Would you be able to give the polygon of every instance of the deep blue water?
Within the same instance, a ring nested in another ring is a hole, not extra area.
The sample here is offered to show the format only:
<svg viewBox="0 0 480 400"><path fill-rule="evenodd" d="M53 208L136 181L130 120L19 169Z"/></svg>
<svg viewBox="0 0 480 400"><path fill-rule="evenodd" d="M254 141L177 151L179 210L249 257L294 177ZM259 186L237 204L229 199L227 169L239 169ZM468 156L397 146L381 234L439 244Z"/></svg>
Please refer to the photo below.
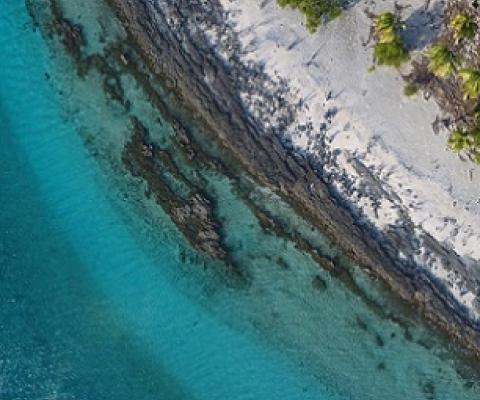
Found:
<svg viewBox="0 0 480 400"><path fill-rule="evenodd" d="M0 399L15 399L321 399L354 398L362 399L399 398L478 399L480 389L472 381L468 385L457 373L450 353L436 342L426 347L418 344L430 336L422 327L411 327L415 340L406 340L395 322L382 320L339 283L325 276L330 288L323 297L305 284L319 267L285 240L263 233L247 208L242 206L225 179L213 176L211 186L221 198L219 209L230 232L226 240L237 249L237 258L250 268L254 283L247 292L230 288L210 272L200 271L205 260L180 256L193 253L163 212L152 212L154 225L142 220L140 210L151 212L152 204L139 204L132 181L103 166L82 141L82 115L89 106L98 114L97 128L106 131L104 140L114 143L122 122L115 109L101 103L87 82L74 82L74 75L65 68L62 94L53 79L62 69L39 33L34 31L22 0L7 0L0 11L0 224ZM296 269L287 272L278 270L264 254L283 255ZM360 315L369 325L368 331L354 323ZM65 82L69 82L71 92L65 95Z"/></svg>

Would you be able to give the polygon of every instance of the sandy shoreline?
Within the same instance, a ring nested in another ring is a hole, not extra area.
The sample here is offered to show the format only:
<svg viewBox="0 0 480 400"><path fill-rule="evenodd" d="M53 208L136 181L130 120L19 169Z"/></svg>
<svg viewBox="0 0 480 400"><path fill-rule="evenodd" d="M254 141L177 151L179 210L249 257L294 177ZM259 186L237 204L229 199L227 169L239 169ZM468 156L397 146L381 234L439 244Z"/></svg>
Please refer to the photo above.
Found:
<svg viewBox="0 0 480 400"><path fill-rule="evenodd" d="M397 71L383 68L367 74L373 58L367 42L371 22L363 10L378 12L390 10L391 6L360 2L346 12L341 19L321 28L313 36L302 27L302 17L290 10L280 10L274 2L260 2L253 0L222 0L229 23L238 34L244 51L241 59L262 64L269 75L288 80L293 100L301 103L294 123L287 130L277 129L299 152L317 158L323 166L323 174L331 177L333 186L358 215L357 219L371 225L382 234L391 232L405 238L401 252L441 280L452 292L457 300L468 308L475 317L479 317L478 285L461 277L479 278L480 218L478 185L480 177L474 165L463 162L453 153L446 151L446 132L433 133L432 123L443 115L433 100L426 100L420 95L410 99L402 95L404 83ZM441 2L431 2L427 10L423 1L398 3L405 7L405 18L412 25L407 29L406 38L414 52L431 41L441 26ZM217 31L209 36L225 60L230 56ZM252 113L257 113L262 106L255 95L245 94L245 101ZM451 255L448 260L434 249L428 250L432 239ZM258 117L260 123L275 125L276 114ZM460 264L452 267L449 263L452 258L460 259ZM309 124L312 129L300 129ZM400 73L409 72L407 66Z"/></svg>
<svg viewBox="0 0 480 400"><path fill-rule="evenodd" d="M465 308L439 279L418 263L414 256L420 245L410 240L416 228L412 222L398 229L390 229L380 232L378 228L353 210L340 191L333 183L337 177L328 170L338 164L334 152L325 152L322 166L316 160L298 154L274 131L294 128L302 107L282 77L272 77L254 63L249 63L240 57L242 45L237 34L227 22L224 11L219 2L213 1L204 4L200 2L166 1L156 6L146 2L111 0L134 38L158 74L182 95L184 102L198 114L212 129L217 138L231 153L258 181L272 189L286 199L301 213L313 221L350 257L382 279L402 298L417 305L425 316L440 326L468 348L480 354L480 328L470 309ZM475 290L476 280L470 276L463 260L454 252L446 248L433 237L424 232L421 245L459 271L463 280ZM273 110L278 113L275 123L280 124L280 128L266 124L260 117L246 113L244 93L257 100L258 109L274 115ZM219 32L223 43L228 45L233 51L228 65L212 41ZM355 166L362 172L362 163Z"/></svg>

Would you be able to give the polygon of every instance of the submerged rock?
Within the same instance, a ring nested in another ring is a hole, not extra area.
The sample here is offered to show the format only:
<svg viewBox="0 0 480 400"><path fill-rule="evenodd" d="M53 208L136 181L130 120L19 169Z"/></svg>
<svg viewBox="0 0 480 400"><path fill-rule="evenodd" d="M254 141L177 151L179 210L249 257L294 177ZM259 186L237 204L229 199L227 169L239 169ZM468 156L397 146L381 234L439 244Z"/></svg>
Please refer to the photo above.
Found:
<svg viewBox="0 0 480 400"><path fill-rule="evenodd" d="M273 134L245 109L241 92L275 86L268 75L254 65L244 66L234 51L230 55L228 67L206 40L205 33L199 26L221 25L225 19L218 1L202 2L179 0L167 0L161 3L144 1L109 0L154 73L161 82L174 82L173 88L188 108L194 110L209 128L210 137L222 146L230 156L222 160L226 165L234 163L243 167L256 181L272 190L290 203L297 212L311 221L339 247L345 255L382 280L396 294L411 304L428 319L480 356L480 327L439 282L415 264L411 258L400 258L398 245L409 245L401 236L408 237L411 226L407 224L402 228L406 232L390 231L381 236L374 230L358 221L358 216L344 200L338 198L333 187L334 175L327 179L311 161L284 146L279 136ZM296 105L285 102L285 109L286 127L295 115ZM205 65L215 65L215 79L205 79ZM274 96L282 96L288 93L288 83L282 83L280 91ZM458 264L454 253L448 253L451 262ZM190 205L181 212L182 217L190 212ZM238 42L231 47L240 48ZM233 44L236 40L231 34Z"/></svg>
<svg viewBox="0 0 480 400"><path fill-rule="evenodd" d="M214 208L212 203L205 195L201 194L195 186L179 174L178 170L173 160L165 149L161 149L155 144L149 141L147 129L135 118L133 124L133 133L131 138L124 148L123 161L128 170L135 176L142 177L148 185L149 191L162 208L169 214L177 226L191 243L193 247L215 259L225 260L228 254L222 243L222 238L220 232L220 223L214 218ZM186 195L176 190L174 182L167 178L166 172L182 180L182 183L188 186L191 193Z"/></svg>

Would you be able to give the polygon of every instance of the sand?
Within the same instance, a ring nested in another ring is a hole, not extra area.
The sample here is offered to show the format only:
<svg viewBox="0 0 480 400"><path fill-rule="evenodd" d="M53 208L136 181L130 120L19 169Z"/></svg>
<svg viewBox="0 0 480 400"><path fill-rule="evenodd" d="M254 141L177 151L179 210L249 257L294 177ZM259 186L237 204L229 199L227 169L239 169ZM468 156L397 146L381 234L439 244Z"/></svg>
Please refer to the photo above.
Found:
<svg viewBox="0 0 480 400"><path fill-rule="evenodd" d="M287 86L289 95L279 101L265 101L265 91L258 87L258 93L251 90L242 94L246 109L269 131L282 136L287 144L291 143L298 152L318 162L321 172L357 216L359 222L378 231L379 241L383 235L397 235L399 239L399 257L407 257L443 282L459 302L467 307L473 317L478 319L480 315L479 283L480 275L480 169L447 150L447 131L435 134L431 123L443 115L435 102L422 94L407 98L403 93L404 82L401 75L408 73L408 64L400 70L379 67L373 72L367 71L373 62L372 47L368 40L371 23L365 12L394 11L391 2L355 1L340 18L321 27L313 35L304 28L302 15L293 10L279 8L274 0L219 0L225 10L225 18L228 25L237 34L241 44L241 61L248 64L262 65L271 78L271 85ZM428 45L441 25L442 2L431 1L427 9L424 1L398 1L404 8L402 15L409 25L404 34L414 57ZM217 26L203 27L212 45L228 65L233 50L223 27ZM297 106L293 123L283 125L284 111L283 102ZM448 255L456 255L459 262L452 265Z"/></svg>

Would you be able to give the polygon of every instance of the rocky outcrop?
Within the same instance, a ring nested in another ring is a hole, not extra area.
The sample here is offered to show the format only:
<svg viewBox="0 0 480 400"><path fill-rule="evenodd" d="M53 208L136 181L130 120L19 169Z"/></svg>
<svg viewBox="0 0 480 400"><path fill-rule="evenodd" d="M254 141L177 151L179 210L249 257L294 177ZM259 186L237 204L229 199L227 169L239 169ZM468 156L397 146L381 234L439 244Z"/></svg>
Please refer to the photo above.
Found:
<svg viewBox="0 0 480 400"><path fill-rule="evenodd" d="M212 203L208 198L193 187L186 193L180 194L175 188L174 180L181 180L187 187L191 183L185 180L176 168L168 152L161 149L149 140L147 131L138 120L133 120L134 133L124 149L123 156L123 162L134 176L142 177L147 184L149 193L171 217L177 226L189 241L193 247L215 259L226 260L227 252L222 243L219 223L215 220Z"/></svg>
<svg viewBox="0 0 480 400"><path fill-rule="evenodd" d="M452 337L480 356L480 328L444 288L409 258L402 260L398 257L397 241L402 241L401 237L379 240L375 233L360 226L346 204L337 198L329 183L307 159L296 154L283 146L278 136L270 134L245 111L238 90L240 78L238 70L227 68L217 54L208 47L204 34L196 24L196 16L201 15L214 19L223 19L221 8L215 0L207 2L186 0L165 0L161 2L152 2L144 0L109 0L129 32L131 38L141 50L146 61L158 79L175 91L185 105L208 126L213 139L229 152L222 162L239 164L261 184L269 187L289 202L297 211L318 226L346 255L383 280L387 286ZM190 204L181 214L178 223L195 205Z"/></svg>

